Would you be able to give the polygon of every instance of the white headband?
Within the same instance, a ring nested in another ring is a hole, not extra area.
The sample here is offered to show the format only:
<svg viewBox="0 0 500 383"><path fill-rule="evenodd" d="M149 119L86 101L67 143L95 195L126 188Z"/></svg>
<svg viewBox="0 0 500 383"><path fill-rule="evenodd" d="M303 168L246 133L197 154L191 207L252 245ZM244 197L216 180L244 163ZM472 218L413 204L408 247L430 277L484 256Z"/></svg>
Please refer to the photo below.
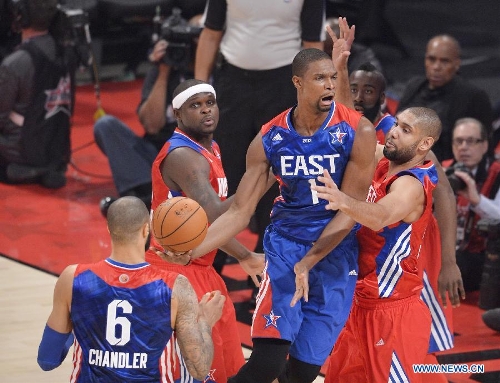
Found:
<svg viewBox="0 0 500 383"><path fill-rule="evenodd" d="M194 95L200 93L207 92L212 93L216 98L216 93L214 87L209 84L204 83L202 84L198 84L188 88L180 93L173 99L172 104L173 109L179 109L185 102L188 99Z"/></svg>

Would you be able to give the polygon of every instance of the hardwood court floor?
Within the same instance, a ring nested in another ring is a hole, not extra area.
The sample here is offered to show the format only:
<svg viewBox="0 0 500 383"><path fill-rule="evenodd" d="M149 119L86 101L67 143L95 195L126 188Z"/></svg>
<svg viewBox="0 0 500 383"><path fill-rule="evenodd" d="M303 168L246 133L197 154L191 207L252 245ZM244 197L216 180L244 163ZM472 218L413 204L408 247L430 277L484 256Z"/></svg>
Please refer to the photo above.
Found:
<svg viewBox="0 0 500 383"><path fill-rule="evenodd" d="M37 349L51 305L52 292L56 277L68 264L91 262L105 258L111 252L105 220L100 215L98 204L103 195L116 195L107 160L92 141L93 114L96 109L92 86L80 86L77 92L72 137L73 152L72 163L67 172L68 185L59 191L47 190L35 185L0 185L0 267L0 382L65 382L69 380L70 358L58 369L52 372L41 372L36 363ZM482 310L477 307L477 294L470 294L467 300L458 308L454 310L454 319L456 336L454 349L439 356L439 363L485 363L486 374L454 374L446 376L454 383L477 382L500 382L500 335L486 328L481 319ZM140 97L140 81L125 83L102 83L102 104L105 111L122 119L136 131L141 132L135 114L135 109ZM240 323L240 335L244 346L251 346L248 324L251 318L251 309L248 303L251 293L244 273L237 264L227 264L223 271ZM247 230L238 237L251 248L256 238ZM432 376L424 381L432 383Z"/></svg>

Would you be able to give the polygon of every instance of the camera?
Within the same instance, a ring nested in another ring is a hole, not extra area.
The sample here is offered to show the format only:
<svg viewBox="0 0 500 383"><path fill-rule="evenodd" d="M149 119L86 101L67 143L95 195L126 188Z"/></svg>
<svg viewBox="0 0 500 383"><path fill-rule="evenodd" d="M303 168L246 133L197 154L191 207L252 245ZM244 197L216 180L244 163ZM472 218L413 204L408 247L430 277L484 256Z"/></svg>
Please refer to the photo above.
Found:
<svg viewBox="0 0 500 383"><path fill-rule="evenodd" d="M187 20L181 17L181 10L176 7L172 9L172 14L160 25L159 16L155 17L154 21L159 32L156 32L156 36L167 41L168 45L163 61L167 64L180 70L189 68L193 54L194 46L194 39L200 35L202 27L190 25ZM154 37L152 41L156 42Z"/></svg>
<svg viewBox="0 0 500 383"><path fill-rule="evenodd" d="M500 220L494 219L489 219L485 218L477 221L476 227L479 233L483 236L487 238L487 252L500 255Z"/></svg>
<svg viewBox="0 0 500 383"><path fill-rule="evenodd" d="M90 36L88 14L84 10L75 8L69 8L62 5L58 5L58 9L50 28L49 31L59 45L63 47L72 49L76 55L78 64L85 66L90 66L92 62L92 58L90 50L91 37Z"/></svg>
<svg viewBox="0 0 500 383"><path fill-rule="evenodd" d="M487 310L500 307L500 220L496 219L485 219L478 220L476 227L479 233L486 238L486 255L481 278L479 302L479 307L482 309Z"/></svg>
<svg viewBox="0 0 500 383"><path fill-rule="evenodd" d="M448 180L455 194L459 191L466 189L467 186L465 182L455 174L455 171L461 171L466 173L472 177L473 176L469 169L462 163L456 162L445 171Z"/></svg>

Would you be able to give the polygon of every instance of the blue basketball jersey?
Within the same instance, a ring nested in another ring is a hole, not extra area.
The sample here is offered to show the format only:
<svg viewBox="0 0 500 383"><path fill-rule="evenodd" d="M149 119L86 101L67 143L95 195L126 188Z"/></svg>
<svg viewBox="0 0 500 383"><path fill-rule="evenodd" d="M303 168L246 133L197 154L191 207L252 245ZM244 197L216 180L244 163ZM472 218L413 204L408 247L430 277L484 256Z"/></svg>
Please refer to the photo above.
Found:
<svg viewBox="0 0 500 383"><path fill-rule="evenodd" d="M78 266L75 272L72 295L71 314L75 334L74 369L71 382L151 382L170 381L165 378L169 373L164 350L172 335L171 318L171 299L173 283L178 274L160 271L146 263L131 265L119 263L108 258L98 263Z"/></svg>
<svg viewBox="0 0 500 383"><path fill-rule="evenodd" d="M320 128L311 136L302 136L298 134L293 126L292 119L294 108L285 111L263 126L261 131L264 150L280 186L280 194L275 200L271 214L271 221L275 229L284 236L305 243L311 243L317 239L326 225L336 213L325 209L326 201L318 198L311 189L311 185L318 182L317 177L323 173L323 169L327 169L338 186L341 184L346 166L349 160L355 136L355 131L361 117L359 113L340 104L334 102L327 117Z"/></svg>

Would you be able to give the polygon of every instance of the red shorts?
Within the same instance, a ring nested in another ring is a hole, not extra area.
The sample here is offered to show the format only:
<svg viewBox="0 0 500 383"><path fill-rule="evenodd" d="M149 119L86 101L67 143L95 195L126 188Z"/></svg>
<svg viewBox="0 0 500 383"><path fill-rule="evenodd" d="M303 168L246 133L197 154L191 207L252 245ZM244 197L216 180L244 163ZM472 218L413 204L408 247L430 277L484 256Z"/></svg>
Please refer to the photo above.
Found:
<svg viewBox="0 0 500 383"><path fill-rule="evenodd" d="M336 343L327 364L325 383L343 382L354 383L400 381L421 382L425 374L414 374L412 365L424 362L428 348L431 324L430 312L419 296L413 296L395 301L390 301L355 298L349 318Z"/></svg>
<svg viewBox="0 0 500 383"><path fill-rule="evenodd" d="M235 313L234 305L230 298L224 281L212 266L206 266L192 265L186 266L171 264L148 252L146 255L146 261L162 269L176 272L183 275L190 281L199 299L207 292L219 289L226 298L221 319L215 325L212 330L212 336L214 347L214 357L211 368L212 380L221 383L226 383L229 377L236 374L240 368L245 363Z"/></svg>

